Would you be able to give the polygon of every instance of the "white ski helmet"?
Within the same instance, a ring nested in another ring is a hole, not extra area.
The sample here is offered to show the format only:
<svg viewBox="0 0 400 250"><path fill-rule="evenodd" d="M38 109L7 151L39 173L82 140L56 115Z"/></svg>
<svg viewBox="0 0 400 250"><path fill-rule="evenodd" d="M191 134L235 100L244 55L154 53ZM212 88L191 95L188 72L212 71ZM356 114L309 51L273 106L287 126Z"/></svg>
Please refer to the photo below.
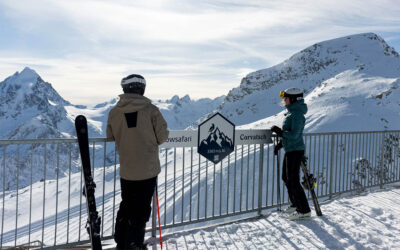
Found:
<svg viewBox="0 0 400 250"><path fill-rule="evenodd" d="M285 90L280 92L280 96L281 98L288 97L290 101L290 103L293 103L299 100L302 100L303 98L303 91L298 88L289 88Z"/></svg>
<svg viewBox="0 0 400 250"><path fill-rule="evenodd" d="M134 93L143 95L146 87L146 82L143 76L136 74L132 74L126 77L121 80L121 85L123 89L124 93Z"/></svg>

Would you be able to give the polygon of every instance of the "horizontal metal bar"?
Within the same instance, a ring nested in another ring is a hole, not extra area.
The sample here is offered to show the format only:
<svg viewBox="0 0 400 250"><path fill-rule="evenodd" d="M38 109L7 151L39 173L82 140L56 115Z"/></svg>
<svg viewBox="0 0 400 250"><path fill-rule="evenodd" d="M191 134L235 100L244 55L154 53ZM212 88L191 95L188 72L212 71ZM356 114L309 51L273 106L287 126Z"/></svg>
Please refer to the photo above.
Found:
<svg viewBox="0 0 400 250"><path fill-rule="evenodd" d="M58 138L56 139L30 139L8 140L0 140L0 145L21 144L42 144L46 143L50 144L59 143L77 143L77 139L73 138ZM313 133L304 133L303 136L316 136L326 135L349 134L363 134L384 133L382 132L389 133L399 133L400 130L387 130L383 131L363 131L341 132L335 132ZM108 138L89 138L89 142L113 142L106 139ZM268 130L236 130L236 133L246 133L244 132L254 133L254 131L270 131ZM189 133L183 130L181 131L172 131L175 133ZM246 143L242 145L260 144L258 143ZM191 135L194 132L197 134L197 131L190 131L189 131ZM165 148L166 146L161 145L160 148ZM185 146L178 146L181 147L187 147Z"/></svg>

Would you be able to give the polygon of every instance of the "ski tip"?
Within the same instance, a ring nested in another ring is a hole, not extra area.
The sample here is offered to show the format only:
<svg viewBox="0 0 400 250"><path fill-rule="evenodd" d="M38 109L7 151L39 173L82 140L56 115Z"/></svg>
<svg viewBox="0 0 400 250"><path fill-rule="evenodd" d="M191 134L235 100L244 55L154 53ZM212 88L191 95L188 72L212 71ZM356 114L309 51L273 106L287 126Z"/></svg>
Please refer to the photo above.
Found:
<svg viewBox="0 0 400 250"><path fill-rule="evenodd" d="M78 115L75 119L75 121L81 121L86 120L86 117L83 115Z"/></svg>

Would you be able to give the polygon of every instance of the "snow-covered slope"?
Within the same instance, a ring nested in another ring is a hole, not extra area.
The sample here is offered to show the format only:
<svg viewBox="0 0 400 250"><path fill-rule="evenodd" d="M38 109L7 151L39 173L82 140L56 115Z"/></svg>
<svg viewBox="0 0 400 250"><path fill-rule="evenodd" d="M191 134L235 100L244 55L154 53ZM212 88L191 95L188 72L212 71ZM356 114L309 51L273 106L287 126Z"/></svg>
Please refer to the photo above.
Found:
<svg viewBox="0 0 400 250"><path fill-rule="evenodd" d="M366 33L339 38L315 44L297 53L282 63L275 66L248 74L241 82L240 86L231 90L218 110L238 125L245 125L251 128L268 128L273 124L280 125L284 113L280 104L279 92L290 87L297 87L305 90L306 96L306 102L309 106L306 131L311 132L399 129L400 120L399 113L400 108L398 98L399 94L400 64L399 54L380 37L372 33Z"/></svg>
<svg viewBox="0 0 400 250"><path fill-rule="evenodd" d="M117 97L111 100L89 108L85 106L78 105L74 105L63 99L51 85L43 80L34 70L27 67L22 71L17 72L0 83L0 139L24 139L47 138L70 138L75 137L74 126L74 120L77 115L82 114L88 118L89 132L89 137L104 137L107 118L109 110L115 105L119 98ZM215 110L221 103L224 96L213 99L205 98L197 100L193 100L187 95L181 98L175 96L165 101L159 100L152 102L159 107L165 118L170 129L177 130L186 128L200 117Z"/></svg>
<svg viewBox="0 0 400 250"><path fill-rule="evenodd" d="M74 118L78 115L83 114L88 118L89 137L105 137L107 119L109 111L118 101L119 97L92 107L74 105L63 99L51 85L43 80L35 71L26 67L22 72L17 72L0 83L0 139L24 139L75 138ZM44 146L29 144L19 146L8 146L5 153L8 164L5 175L7 189L12 189L16 187L24 187L30 183L30 167L32 161L35 170L32 178L34 182L44 179L55 179L57 174L65 176L68 171L69 166L68 162L70 147L73 147L71 151L72 156L76 156L78 152L76 145L62 144ZM161 101L153 101L160 109L168 123L170 129L176 130L186 128L200 117L214 110L222 103L223 96L213 100L206 98L192 101L188 95L182 98L175 96L171 100ZM109 146L107 150L106 165L114 162L114 146ZM45 172L45 162L55 165L59 161L59 173L52 167ZM72 162L72 171L76 172L80 170L79 161ZM104 154L102 147L95 147L99 154ZM31 155L36 155L37 159L31 159ZM17 176L21 177L18 184L16 180ZM0 180L4 172L0 171ZM97 166L104 163L102 159ZM1 160L4 155L0 153ZM44 171L47 176L43 176Z"/></svg>
<svg viewBox="0 0 400 250"><path fill-rule="evenodd" d="M323 132L356 131L389 130L398 130L400 127L400 78L389 78L369 75L357 70L349 70L339 74L332 78L325 81L306 96L305 101L308 105L309 110L306 116L307 124L306 122L305 132ZM268 128L274 125L281 125L286 111L284 110L276 115L242 126L242 128Z"/></svg>
<svg viewBox="0 0 400 250"><path fill-rule="evenodd" d="M164 229L163 234L164 245L169 249L217 249L221 248L238 249L399 249L400 241L397 236L400 232L399 185L390 187L390 183L386 189L366 192L352 196L327 200L321 203L323 217L317 217L312 207L313 219L302 221L288 221L281 213L275 212L276 207L264 212L264 216L230 224L199 229L183 232L173 233L176 228ZM87 239L88 235L84 229L86 222L86 213L85 202L81 194L82 181L79 173L74 173L71 178L65 177L55 181L38 182L29 187L23 188L18 191L13 190L5 192L4 198L0 199L0 207L5 207L4 211L3 246L13 246L17 234L16 244L28 243L28 236L31 241L42 239L42 231L44 235L44 243L50 246L55 243L62 244ZM110 166L104 169L95 169L93 178L97 184L96 190L98 209L103 221L102 228L103 235L111 235L120 198L119 180L115 182L115 169L119 173L119 167ZM184 199L182 189L181 164L177 164L176 180L172 171L165 179L163 170L159 178L161 223L165 222L163 214L167 213L167 223L171 222L175 210L176 222L180 220L181 208L196 207L197 187L189 197L189 190L186 186ZM210 194L208 204L211 204L213 187L203 174L200 191L204 195L207 189ZM206 207L209 215L215 210L210 206L206 206L202 196L201 211ZM211 225L213 221L202 221L199 226ZM164 184L170 191L164 200ZM18 213L18 232L15 231L16 221L16 209ZM209 177L220 181L219 176L211 173ZM185 219L190 215L186 209ZM195 177L194 186L199 184ZM164 207L165 201L169 204L167 208ZM250 187L255 183L250 179ZM175 199L179 205L173 206ZM240 196L246 197L244 191ZM29 220L33 224L29 228ZM171 161L168 167L173 167ZM20 206L16 207L17 200ZM45 207L43 201L47 201Z"/></svg>

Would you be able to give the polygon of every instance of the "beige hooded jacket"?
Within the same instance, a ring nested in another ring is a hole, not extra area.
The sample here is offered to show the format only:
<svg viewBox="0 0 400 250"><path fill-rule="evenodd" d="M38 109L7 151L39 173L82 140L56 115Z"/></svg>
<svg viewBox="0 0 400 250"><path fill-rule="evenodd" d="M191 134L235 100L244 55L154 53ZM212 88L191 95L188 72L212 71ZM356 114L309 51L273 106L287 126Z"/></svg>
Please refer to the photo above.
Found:
<svg viewBox="0 0 400 250"><path fill-rule="evenodd" d="M157 176L160 172L160 164L158 152L158 145L162 144L168 138L169 132L167 128L167 124L159 110L148 98L137 94L122 94L119 101L114 108L110 109L107 126L107 139L116 142L120 158L120 177L127 180L142 180L151 178Z"/></svg>

